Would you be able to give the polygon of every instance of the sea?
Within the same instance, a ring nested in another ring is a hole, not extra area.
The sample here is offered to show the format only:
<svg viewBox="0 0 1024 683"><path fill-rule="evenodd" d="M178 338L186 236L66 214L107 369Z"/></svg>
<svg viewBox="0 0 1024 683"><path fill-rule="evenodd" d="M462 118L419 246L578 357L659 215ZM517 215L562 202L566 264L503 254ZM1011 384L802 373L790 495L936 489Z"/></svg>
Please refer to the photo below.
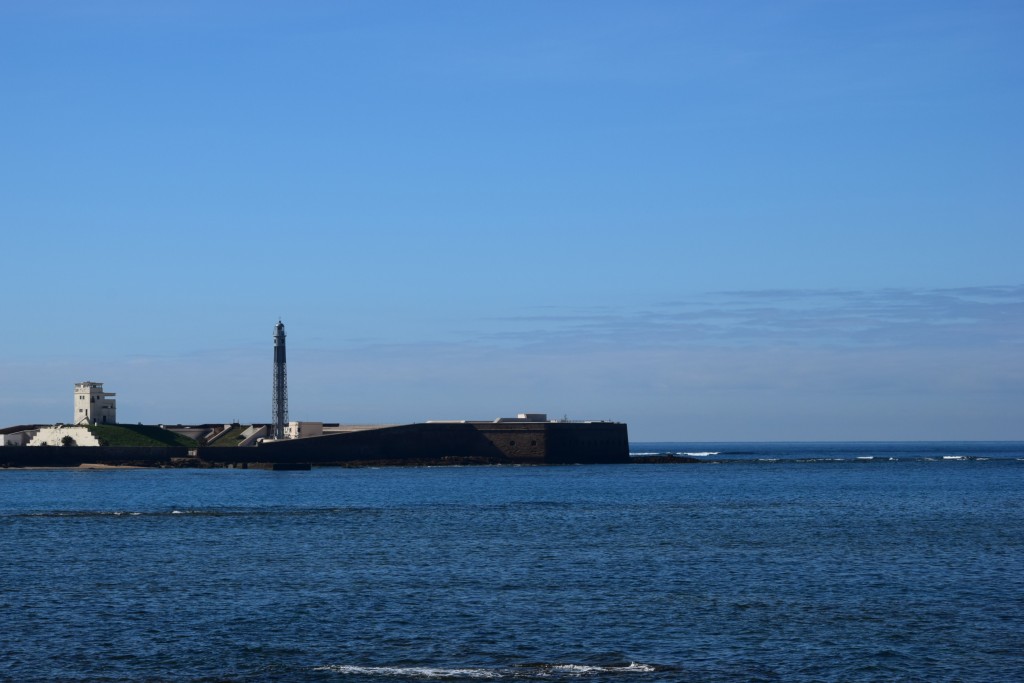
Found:
<svg viewBox="0 0 1024 683"><path fill-rule="evenodd" d="M220 469L0 470L0 681L127 681L404 683L414 681L802 682L821 681L1024 681L1024 442L887 442L883 443L632 443L633 454L682 454L699 462L679 464L336 469L289 472Z"/></svg>

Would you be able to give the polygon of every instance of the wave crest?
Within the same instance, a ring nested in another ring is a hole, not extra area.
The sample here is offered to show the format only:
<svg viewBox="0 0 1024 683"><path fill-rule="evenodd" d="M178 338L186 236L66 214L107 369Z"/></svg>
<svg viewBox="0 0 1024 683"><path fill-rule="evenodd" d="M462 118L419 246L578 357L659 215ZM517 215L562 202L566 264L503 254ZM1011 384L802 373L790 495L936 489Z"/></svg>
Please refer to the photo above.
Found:
<svg viewBox="0 0 1024 683"><path fill-rule="evenodd" d="M536 663L515 665L505 668L469 667L387 666L365 666L345 664L337 664L317 666L312 670L342 674L352 676L365 676L388 677L399 679L434 680L466 678L483 680L547 678L557 674L570 677L587 677L606 674L650 673L663 670L667 667L635 662L599 665L591 664L559 663Z"/></svg>

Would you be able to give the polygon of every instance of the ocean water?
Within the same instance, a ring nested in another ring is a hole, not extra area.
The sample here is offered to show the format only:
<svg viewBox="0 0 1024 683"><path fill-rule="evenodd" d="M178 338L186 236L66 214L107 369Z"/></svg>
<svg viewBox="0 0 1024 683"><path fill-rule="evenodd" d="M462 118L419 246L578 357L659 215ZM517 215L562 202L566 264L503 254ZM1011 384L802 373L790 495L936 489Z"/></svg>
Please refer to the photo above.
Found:
<svg viewBox="0 0 1024 683"><path fill-rule="evenodd" d="M854 681L1024 681L1024 443L726 444L632 444L635 453L696 453L700 464L519 467L316 469L310 472L219 470L0 471L0 681L621 681L625 682Z"/></svg>

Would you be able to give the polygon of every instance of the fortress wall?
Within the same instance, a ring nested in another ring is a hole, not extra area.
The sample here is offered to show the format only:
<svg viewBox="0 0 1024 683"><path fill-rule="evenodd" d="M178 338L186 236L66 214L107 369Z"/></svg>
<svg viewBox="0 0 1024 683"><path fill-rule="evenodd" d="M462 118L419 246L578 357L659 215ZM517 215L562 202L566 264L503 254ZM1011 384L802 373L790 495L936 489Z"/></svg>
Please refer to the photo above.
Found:
<svg viewBox="0 0 1024 683"><path fill-rule="evenodd" d="M441 460L445 458L485 458L500 461L504 459L504 454L469 424L413 424L354 432L331 434L303 439L275 441L262 443L255 449L246 449L240 453L237 449L199 449L198 456L204 460L221 463L255 461L328 463L333 462L425 460Z"/></svg>
<svg viewBox="0 0 1024 683"><path fill-rule="evenodd" d="M297 462L320 463L366 461L442 461L446 459L468 459L499 463L541 464L546 463L601 463L628 462L628 446L626 425L617 423L426 423L405 425L301 439L266 442L254 449L199 449L198 455L201 459L218 463L243 462Z"/></svg>
<svg viewBox="0 0 1024 683"><path fill-rule="evenodd" d="M265 443L256 448L197 448L199 459L212 464L250 463L258 462L329 464L359 462L382 462L423 464L463 460L475 463L559 464L566 463L620 463L629 461L626 424L618 423L423 423ZM83 463L169 465L172 458L186 458L190 454L185 447L79 447L40 446L28 448L0 448L0 465L21 466L73 467Z"/></svg>
<svg viewBox="0 0 1024 683"><path fill-rule="evenodd" d="M515 462L524 462L541 463L545 462L547 445L547 423L508 423L479 423L471 424L484 439L497 451L504 457Z"/></svg>
<svg viewBox="0 0 1024 683"><path fill-rule="evenodd" d="M0 450L0 466L21 467L76 467L84 463L115 465L140 464L150 466L169 465L172 458L184 458L188 456L188 449L183 447L115 447L111 446L83 447L38 446L36 447L10 448Z"/></svg>
<svg viewBox="0 0 1024 683"><path fill-rule="evenodd" d="M547 461L553 463L587 462L592 463L620 463L629 461L629 451L627 425L623 423L596 422L592 423L550 423L548 431L549 442L547 456Z"/></svg>

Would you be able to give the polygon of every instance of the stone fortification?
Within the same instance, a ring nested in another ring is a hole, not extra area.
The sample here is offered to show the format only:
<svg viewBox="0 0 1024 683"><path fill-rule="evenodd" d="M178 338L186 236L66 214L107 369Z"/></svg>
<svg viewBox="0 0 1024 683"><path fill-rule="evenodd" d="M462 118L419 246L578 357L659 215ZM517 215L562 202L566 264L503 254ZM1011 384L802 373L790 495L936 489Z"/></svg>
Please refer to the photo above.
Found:
<svg viewBox="0 0 1024 683"><path fill-rule="evenodd" d="M0 467L77 467L83 464L98 464L116 466L123 466L127 465L153 467L170 467L176 459L182 460L188 457L188 449L183 447L114 447L110 446L84 447L39 446L40 447L10 448L0 449Z"/></svg>
<svg viewBox="0 0 1024 683"><path fill-rule="evenodd" d="M40 443L49 438L45 446L0 449L0 466L48 466L71 467L86 463L157 466L252 466L257 463L332 465L350 466L371 465L516 464L629 463L627 427L624 423L601 422L578 423L513 421L509 422L454 422L409 424L326 434L315 437L264 442L257 447L99 446L84 447L86 429L65 427L45 428ZM70 436L76 444L58 445L65 436Z"/></svg>
<svg viewBox="0 0 1024 683"><path fill-rule="evenodd" d="M316 464L374 463L403 464L461 462L536 464L583 463L620 463L629 461L627 427L622 423L601 422L581 423L549 422L463 422L459 423L426 423L394 426L302 439L265 442L253 451L234 449L199 449L198 455L201 459L224 464L243 461L304 462Z"/></svg>

